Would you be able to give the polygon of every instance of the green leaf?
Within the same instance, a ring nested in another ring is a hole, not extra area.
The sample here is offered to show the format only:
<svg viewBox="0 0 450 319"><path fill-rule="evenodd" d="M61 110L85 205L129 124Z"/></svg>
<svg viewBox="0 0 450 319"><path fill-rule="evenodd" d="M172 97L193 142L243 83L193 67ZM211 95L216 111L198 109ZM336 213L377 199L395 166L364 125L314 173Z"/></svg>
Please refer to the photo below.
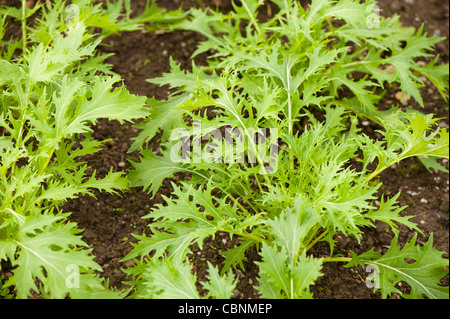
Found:
<svg viewBox="0 0 450 319"><path fill-rule="evenodd" d="M177 128L183 127L184 121L183 116L180 116L180 111L179 106L189 100L189 94L183 94L172 97L171 96L167 102L161 102L151 99L147 102L151 107L151 113L145 122L136 126L136 128L143 129L136 138L133 138L134 142L129 151L129 153L138 149L155 137L160 130L162 131L161 139L163 143L167 141L171 134L171 131Z"/></svg>
<svg viewBox="0 0 450 319"><path fill-rule="evenodd" d="M372 208L370 202L376 198L374 195L381 185L374 186L366 185L360 176L356 172L346 169L342 169L342 165L332 161L321 166L317 176L317 183L313 189L313 196L312 204L317 213L323 216L323 226L327 228L331 228L341 231L345 234L354 234L359 232L358 221L361 213L365 210Z"/></svg>
<svg viewBox="0 0 450 319"><path fill-rule="evenodd" d="M431 115L414 114L408 115L406 113L405 118L410 123L409 135L403 132L400 133L402 138L406 141L405 146L401 155L401 158L416 156L422 156L449 157L449 132L445 129L436 130L428 135L427 130L434 124L437 119L433 119Z"/></svg>
<svg viewBox="0 0 450 319"><path fill-rule="evenodd" d="M448 274L448 269L449 261L441 256L445 253L433 248L433 235L431 234L429 239L422 247L416 244L417 238L417 234L401 249L398 244L398 234L397 232L391 243L390 248L384 255L374 251L373 249L359 256L352 252L352 261L345 267L368 264L376 267L377 271L375 279L377 285L374 290L380 290L383 298L385 298L393 293L399 293L402 297L407 298L421 299L425 297L432 299L449 299L449 288L441 285L441 279ZM396 288L397 283L404 281L411 286L411 292L408 294L404 294Z"/></svg>
<svg viewBox="0 0 450 319"><path fill-rule="evenodd" d="M279 217L273 220L269 220L265 223L271 228L270 231L274 236L274 240L272 242L285 249L288 255L288 262L294 264L301 249L305 247L306 243L303 242L310 232L319 220L318 216L312 211L307 211L302 207L303 201L300 196L296 202L293 209L288 207L281 213Z"/></svg>
<svg viewBox="0 0 450 319"><path fill-rule="evenodd" d="M147 265L145 273L143 275L147 289L146 294L150 294L151 297L155 299L200 299L200 297L196 287L197 277L191 273L192 269L189 265L188 261L182 262L175 262L163 259L154 261Z"/></svg>
<svg viewBox="0 0 450 319"><path fill-rule="evenodd" d="M286 266L288 257L285 250L282 248L280 252L276 246L263 245L260 253L262 260L259 264L259 280L260 286L255 287L263 298L272 299L286 298L284 294L290 293L290 283L288 270Z"/></svg>
<svg viewBox="0 0 450 319"><path fill-rule="evenodd" d="M133 250L121 260L125 261L140 257L144 257L149 255L153 252L152 257L157 258L163 255L167 252L170 254L171 259L174 259L176 263L180 262L189 250L189 247L197 238L210 235L208 234L203 234L198 230L193 227L184 227L177 230L177 234L171 234L159 231L155 228L154 233L155 234L150 237L132 234L138 240L138 244L131 243ZM165 225L166 229L173 225Z"/></svg>
<svg viewBox="0 0 450 319"><path fill-rule="evenodd" d="M233 0L232 4L234 9L237 14L250 20L253 25L258 32L259 34L261 31L257 20L259 19L257 18L258 12L258 8L265 2L262 0L244 0L242 1L241 2L242 6L238 6Z"/></svg>
<svg viewBox="0 0 450 319"><path fill-rule="evenodd" d="M361 106L360 106L365 114L366 113L370 114L377 111L376 104L380 99L381 97L377 95L373 91L366 89L374 86L374 83L364 79L357 81L347 79L346 75L341 73L342 74L335 74L338 76L334 80L335 83L339 83L347 87L355 96ZM350 102L348 106L351 106Z"/></svg>
<svg viewBox="0 0 450 319"><path fill-rule="evenodd" d="M97 179L96 175L96 171L94 171L89 179L78 187L81 192L86 192L90 189L94 189L112 194L116 194L120 191L127 190L129 186L128 183L128 179L125 177L123 172L114 172L112 167L105 177Z"/></svg>
<svg viewBox="0 0 450 319"><path fill-rule="evenodd" d="M118 291L114 288L108 287L108 280L104 280L97 275L91 274L81 274L79 280L79 287L75 287L69 290L70 297L73 299L90 299L94 300L105 299L123 299L127 297L129 291Z"/></svg>
<svg viewBox="0 0 450 319"><path fill-rule="evenodd" d="M400 89L405 93L412 97L422 106L424 103L419 91L419 88L423 86L422 80L416 75L412 71L416 69L420 69L414 59L421 57L429 57L432 55L426 51L434 47L434 45L442 40L442 38L434 37L427 37L426 32L424 35L424 26L422 25L414 36L408 39L406 46L403 49L393 52L392 56L386 59L385 63L389 63L394 67L397 80L400 84ZM437 81L438 88L442 89L442 85L440 81ZM423 72L427 73L427 68ZM432 69L431 66L428 70Z"/></svg>
<svg viewBox="0 0 450 319"><path fill-rule="evenodd" d="M203 35L210 40L210 43L220 47L227 47L224 41L223 43L222 37L217 36L211 31L211 26L217 23L220 24L222 18L219 14L212 10L206 11L196 8L191 8L189 11L189 15L188 19L184 19L170 26L170 28L176 30L176 29L189 30L197 32ZM193 55L193 57L200 53L198 49Z"/></svg>
<svg viewBox="0 0 450 319"><path fill-rule="evenodd" d="M28 18L38 11L45 4L41 3L39 3L30 8L26 7L25 10L24 15L22 8L9 7L7 11L6 11L8 15L20 21Z"/></svg>
<svg viewBox="0 0 450 319"><path fill-rule="evenodd" d="M170 73L164 73L161 77L157 78L147 79L147 82L154 84L157 84L161 86L168 85L170 89L176 88L180 88L184 91L191 92L197 87L196 75L193 73L181 70L181 65L176 63L171 55L169 58ZM195 64L193 64L194 70L195 68Z"/></svg>
<svg viewBox="0 0 450 319"><path fill-rule="evenodd" d="M310 257L306 257L303 253L299 258L294 265L288 262L288 256L283 246L280 251L276 246L270 246L263 244L261 251L262 262L257 262L260 270L260 286L254 286L263 298L274 299L309 299L313 297L310 291L310 286L314 284L315 280L322 275L320 272L322 265L322 260Z"/></svg>
<svg viewBox="0 0 450 319"><path fill-rule="evenodd" d="M449 65L445 63L440 63L442 64L437 65L438 59L439 61L439 56L436 56L434 60L424 66L413 66L412 69L428 78L436 87L443 98L446 102L448 97L449 81Z"/></svg>
<svg viewBox="0 0 450 319"><path fill-rule="evenodd" d="M422 156L418 156L419 159L426 168L430 173L433 173L432 169L443 172L448 174L449 172L449 170L447 169L436 160L438 159L434 157Z"/></svg>
<svg viewBox="0 0 450 319"><path fill-rule="evenodd" d="M366 24L367 18L371 12L371 9L376 2L373 0L362 3L358 0L343 0L341 1L334 2L334 5L327 8L321 18L324 19L328 17L332 17L338 19L342 19L349 24L356 28L360 28L364 29L367 27Z"/></svg>
<svg viewBox="0 0 450 319"><path fill-rule="evenodd" d="M449 133L447 129L433 129L433 126L437 120L431 114L425 115L421 113L413 112L409 114L397 110L379 119L386 131L379 131L385 138L385 142L380 141L374 142L370 140L367 136L362 136L360 140L365 140L360 147L364 153L364 158L365 166L377 158L378 162L377 168L367 177L367 181L375 177L381 172L396 163L410 157L415 157L424 158L428 157L437 158L441 157L445 158L449 158Z"/></svg>
<svg viewBox="0 0 450 319"><path fill-rule="evenodd" d="M92 84L92 90L89 96L84 97L77 106L75 114L73 115L62 112L62 116L69 116L69 122L63 129L64 134L67 135L87 132L91 130L87 126L88 123L96 123L99 118L106 118L112 120L117 120L122 123L124 121L131 121L132 119L141 118L148 114L143 108L145 104L145 97L136 96L128 92L125 87L113 88L113 85L121 80L117 75L110 77L96 77Z"/></svg>
<svg viewBox="0 0 450 319"><path fill-rule="evenodd" d="M181 163L173 163L168 155L160 156L154 154L152 150L142 150L142 158L140 162L133 164L134 169L129 174L129 178L132 183L132 187L142 187L150 193L151 191L153 198L165 179L172 177L175 173L183 170Z"/></svg>
<svg viewBox="0 0 450 319"><path fill-rule="evenodd" d="M223 274L227 271L232 268L236 269L238 265L242 270L246 270L245 269L243 262L247 260L247 258L245 254L250 248L254 246L257 242L251 239L245 239L239 243L236 247L226 250L221 253L225 258L222 270L221 269L221 274Z"/></svg>
<svg viewBox="0 0 450 319"><path fill-rule="evenodd" d="M94 261L89 250L79 248L87 245L75 234L79 232L73 223L62 223L64 216L53 216L49 214L44 215L38 215L28 218L22 227L7 239L0 239L0 244L2 248L0 252L0 259L9 258L13 266L18 266L12 271L13 275L7 282L7 286L15 286L17 290L17 297L22 299L31 296L31 289L39 293L40 289L35 283L38 278L42 285L42 289L52 298L64 298L70 291L67 283L70 273L67 268L74 265L82 272L89 270L102 270Z"/></svg>
<svg viewBox="0 0 450 319"><path fill-rule="evenodd" d="M55 82L55 76L61 73L70 65L80 60L84 57L93 55L94 50L99 43L99 40L82 47L84 34L86 30L86 26L79 22L74 28L70 29L65 37L59 33L55 36L54 45L48 48L45 48L43 43L41 43L36 47L34 47L26 58L28 66L28 76L29 86L32 86L39 82Z"/></svg>
<svg viewBox="0 0 450 319"><path fill-rule="evenodd" d="M382 195L379 206L377 210L370 210L362 216L366 219L377 220L387 223L392 229L398 229L399 226L396 223L402 224L408 227L409 229L417 231L421 234L421 231L414 222L408 221L414 216L400 216L401 212L403 212L406 207L397 207L397 200L400 195L400 191L396 195L386 201ZM374 227L373 223L370 225Z"/></svg>
<svg viewBox="0 0 450 319"><path fill-rule="evenodd" d="M159 259L146 263L143 275L143 281L138 283L145 288L137 297L151 298L156 299L198 299L202 298L197 289L197 276L192 273L192 268L187 260L183 262L175 262L170 259ZM209 292L203 298L229 299L232 295L238 280L235 279L231 271L223 276L219 275L219 270L208 261L208 273L206 282L201 282L201 286Z"/></svg>
<svg viewBox="0 0 450 319"><path fill-rule="evenodd" d="M232 296L238 280L239 279L235 278L231 270L227 273L223 275L219 275L219 270L208 261L208 275L206 276L208 280L207 282L201 282L202 286L208 291L207 297L210 297L220 299L230 299Z"/></svg>
<svg viewBox="0 0 450 319"><path fill-rule="evenodd" d="M167 257L173 259L177 262L181 262L185 254L190 251L189 246L195 243L202 247L204 239L209 236L214 236L216 232L227 229L232 232L234 230L232 226L236 220L237 215L235 206L228 205L225 200L217 200L211 194L213 187L208 187L206 190L196 189L189 185L183 184L184 188L171 184L174 189L173 194L177 196L175 200L164 196L163 197L166 202L166 206L158 205L153 212L145 217L152 218L159 221L151 226L154 235L149 238L142 236L136 236L140 241L138 244L132 245L136 248L124 259L127 260L140 255L146 255L155 250L153 257L157 258L167 253Z"/></svg>

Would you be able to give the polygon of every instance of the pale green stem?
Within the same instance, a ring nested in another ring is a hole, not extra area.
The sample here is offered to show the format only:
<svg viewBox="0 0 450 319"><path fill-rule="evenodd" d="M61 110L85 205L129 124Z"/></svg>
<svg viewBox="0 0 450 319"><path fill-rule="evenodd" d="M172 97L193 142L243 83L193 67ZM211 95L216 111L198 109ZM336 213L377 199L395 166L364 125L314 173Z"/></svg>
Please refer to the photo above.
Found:
<svg viewBox="0 0 450 319"><path fill-rule="evenodd" d="M345 262L347 263L351 261L352 259L353 258L345 257L327 257L322 259L323 262Z"/></svg>
<svg viewBox="0 0 450 319"><path fill-rule="evenodd" d="M52 149L52 150L49 156L44 163L41 169L40 175L42 175L43 174L45 170L48 166L51 160L51 159L53 156L55 149Z"/></svg>
<svg viewBox="0 0 450 319"><path fill-rule="evenodd" d="M288 111L289 125L288 130L289 136L293 136L293 130L292 111L292 105L290 92L288 90ZM289 155L290 169L293 170L294 170L294 157L292 153ZM292 149L292 145L289 144L288 148Z"/></svg>
<svg viewBox="0 0 450 319"><path fill-rule="evenodd" d="M257 22L251 13L251 12L245 0L241 2L242 3L248 13L249 16L253 25L258 33L259 34L261 34L261 31L259 27Z"/></svg>
<svg viewBox="0 0 450 319"><path fill-rule="evenodd" d="M381 167L381 168L376 170L369 175L365 180L365 183L367 183L382 172L388 168L398 162L396 160L392 160L387 166Z"/></svg>
<svg viewBox="0 0 450 319"><path fill-rule="evenodd" d="M23 55L25 55L26 48L27 44L27 37L26 18L26 0L22 0L22 33L23 51Z"/></svg>
<svg viewBox="0 0 450 319"><path fill-rule="evenodd" d="M236 203L239 208L249 216L252 215L248 211L243 205L239 203L237 199L228 192L222 188L221 187L217 187L226 194L232 201ZM253 210L258 211L253 206L250 201L249 201L246 199L244 199Z"/></svg>
<svg viewBox="0 0 450 319"><path fill-rule="evenodd" d="M271 185L271 182L267 175L267 172L264 166L264 163L259 155L257 148L252 138L252 137L245 126L244 126L242 122L242 128L243 126L245 128L245 132L249 141L250 142L254 152L257 160L263 171L263 174L266 181L268 185ZM258 176L255 173L255 177L261 192L263 191L263 190L259 182Z"/></svg>
<svg viewBox="0 0 450 319"><path fill-rule="evenodd" d="M324 232L317 237L304 248L305 251L308 251L310 249L326 235L327 235L329 231L327 230L324 231Z"/></svg>

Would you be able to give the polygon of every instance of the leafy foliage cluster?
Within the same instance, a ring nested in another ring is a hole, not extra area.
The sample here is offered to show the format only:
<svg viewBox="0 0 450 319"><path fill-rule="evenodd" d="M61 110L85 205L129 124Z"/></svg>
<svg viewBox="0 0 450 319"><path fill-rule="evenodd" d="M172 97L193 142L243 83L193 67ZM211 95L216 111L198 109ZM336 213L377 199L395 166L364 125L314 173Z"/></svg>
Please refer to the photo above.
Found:
<svg viewBox="0 0 450 319"><path fill-rule="evenodd" d="M36 5L30 9L23 2L21 8L0 7L0 214L0 259L9 262L13 275L5 282L5 287L14 287L18 298L27 298L33 291L50 298L85 298L120 297L124 295L107 288L108 284L99 278L95 271L101 271L86 243L82 241L75 223L67 221L69 214L61 212L58 203L86 194L93 196L93 190L114 193L128 189L129 184L125 173L111 171L103 178L97 178L96 172L89 173L87 164L79 160L81 156L98 152L106 141L97 141L91 135L91 125L96 123L99 118L115 119L121 122L148 116L145 106L145 97L132 96L121 82L120 77L112 72L104 62L108 55L99 55L96 50L101 41L110 34L124 30L137 30L142 28L142 21L129 19L129 2L123 15L122 2L113 3L108 1L106 9L89 1L82 0L73 2L71 12L65 1ZM22 21L22 38L5 39L7 22L13 19ZM75 7L79 12L71 14Z"/></svg>
<svg viewBox="0 0 450 319"><path fill-rule="evenodd" d="M152 219L150 237L137 235L139 241L126 259L136 259L137 266L126 271L135 277L136 297L184 297L188 290L190 297L198 296L189 258L194 244L201 248L205 239L223 231L238 239L239 245L222 253L225 258L220 273L231 297L230 271L243 265L248 249L257 249L260 255L258 291L263 298L312 298L310 288L319 276L324 262L345 261L348 267L359 265L375 265L379 272L378 288L384 298L399 290L394 285L402 280L412 286L409 298L448 298L448 287L440 287L440 280L447 272L448 260L432 247L432 237L424 247L417 246L414 238L402 250L397 243L400 223L419 233L419 227L401 212L397 199L399 194L389 199L380 194L380 184L374 181L383 170L409 157L417 157L430 169L446 170L436 160L442 157L448 158L449 132L436 126L434 117L408 108L405 112L396 106L384 112L378 107L381 98L394 84L423 107L419 89L423 86L423 77L429 78L446 100L448 85L448 64L439 64L430 51L442 38L426 36L423 27L418 30L402 27L397 16L388 18L374 17L376 2L314 0L305 8L296 0L271 1L278 7L275 16L262 18L265 7L263 0L245 0L234 4L230 13L192 8L183 19L168 26L169 30L192 30L206 37L192 56L211 51L207 66L192 65L192 71L183 70L172 60L170 72L148 82L171 86L174 92L166 102L149 99L152 111L132 149L142 148L142 157L134 163L130 176L134 186L141 186L154 196L164 179L178 172L189 173L190 179L173 184L173 195L146 216ZM335 235L342 234L359 240L366 229L375 226L374 221L386 222L396 234L389 251L384 255L371 251L353 258L334 256ZM372 120L379 124L381 139L375 140L363 133L359 124L361 120ZM329 243L330 257L316 258L308 252L313 246L322 241ZM158 155L146 145L159 133L164 149ZM253 131L277 132L276 138L254 139ZM232 146L219 132L234 130L242 135L230 133ZM180 144L187 144L187 152L180 154ZM214 279L217 272L209 267ZM266 153L259 150L261 145L265 146ZM248 141L242 148L241 139Z"/></svg>
<svg viewBox="0 0 450 319"><path fill-rule="evenodd" d="M403 215L396 196L387 198L380 194L381 183L373 183L382 171L409 157L418 157L428 169L445 170L436 159L448 157L449 131L437 127L434 115L394 107L384 112L378 108L382 94L395 84L422 106L421 87L427 77L447 100L448 68L429 52L442 38L428 37L422 29L403 28L397 16L385 19L374 15L375 2L315 0L306 8L293 0L272 0L278 11L262 21L263 0L242 0L228 13L196 8L167 12L148 2L144 13L132 19L130 0L105 2L104 6L85 0L78 0L70 8L66 2L46 2L29 9L23 0L21 8L0 7L0 260L11 264L13 274L3 287L14 287L19 298L27 298L33 290L49 298L123 298L128 292L114 291L96 273L101 270L80 236L81 231L57 205L63 201L98 190L113 193L140 186L154 196L164 180L182 171L191 177L173 185L173 194L149 213L152 236L135 235L139 240L125 260L135 260L136 266L124 270L131 278L132 298L230 298L237 283L232 270L243 266L248 249L257 249L261 257L257 289L263 298L312 298L310 288L320 276L323 262L344 261L347 267L373 265L379 270L378 286L384 298L399 290L395 286L400 280L412 286L407 298L448 298L448 288L439 284L448 271L448 261L433 246L433 237L422 247L413 239L402 248L398 244L398 230L400 223L419 233L419 227ZM207 66L192 65L192 71L183 70L172 59L171 72L149 82L170 86L174 92L166 102L130 94L96 48L110 34L126 31L163 28L170 30L192 30L206 38L193 55L211 51ZM89 134L99 118L127 121L145 117L131 150L140 150L143 157L135 160L129 174L111 171L99 180L79 158L99 151L105 141L97 141ZM333 256L336 234L357 238L377 221L386 222L396 234L386 255L372 251L350 257ZM207 294L200 294L189 256L194 244L201 248L205 239L222 231L238 238L238 246L223 252L224 265L208 265L207 282L200 282ZM379 123L381 139L375 141L363 133L359 124L363 118ZM12 18L22 22L22 38L4 40L7 20ZM308 251L322 240L330 245L330 257L316 258ZM146 145L155 136L161 136L162 151L158 155ZM80 274L77 288L67 282L73 264ZM180 140L195 145L179 157ZM262 129L271 134L266 138L253 138ZM228 132L231 140L225 141L219 132Z"/></svg>

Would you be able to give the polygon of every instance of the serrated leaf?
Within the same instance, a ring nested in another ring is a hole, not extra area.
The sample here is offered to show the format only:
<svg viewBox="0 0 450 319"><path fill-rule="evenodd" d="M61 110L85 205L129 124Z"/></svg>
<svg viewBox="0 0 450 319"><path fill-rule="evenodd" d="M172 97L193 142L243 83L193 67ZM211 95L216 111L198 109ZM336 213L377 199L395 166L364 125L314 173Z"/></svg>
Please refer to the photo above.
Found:
<svg viewBox="0 0 450 319"><path fill-rule="evenodd" d="M161 102L151 99L147 102L151 107L150 116L149 114L148 120L143 123L136 126L138 128L142 130L136 138L133 138L134 142L129 151L131 152L138 149L155 137L160 130L162 130L162 134L161 138L163 143L169 139L172 129L183 127L184 120L182 116L180 116L180 109L177 107L189 100L189 94L182 94L169 98L168 102Z"/></svg>
<svg viewBox="0 0 450 319"><path fill-rule="evenodd" d="M422 156L418 156L419 159L426 168L430 173L433 173L433 169L437 171L440 171L448 174L449 172L449 170L439 163L435 157Z"/></svg>
<svg viewBox="0 0 450 319"><path fill-rule="evenodd" d="M53 298L62 298L70 291L66 281L69 275L67 267L74 264L81 269L102 270L93 260L93 256L89 256L90 250L77 248L87 245L75 234L80 231L75 229L73 223L65 224L61 223L62 216L52 216L47 214L28 218L23 226L9 238L0 240L2 250L0 256L3 260L7 256L12 264L18 267L12 271L13 275L7 282L8 286L15 285L18 298L26 298L31 295L31 289L37 292L41 290L35 285L35 280L39 279L46 293Z"/></svg>
<svg viewBox="0 0 450 319"><path fill-rule="evenodd" d="M242 270L246 270L245 269L243 262L247 260L247 258L245 255L246 251L247 251L257 243L251 239L245 239L240 242L237 246L226 250L221 253L225 258L222 270L221 269L221 274L223 274L227 271L232 268L236 269L238 265Z"/></svg>
<svg viewBox="0 0 450 319"><path fill-rule="evenodd" d="M332 227L341 231L346 234L353 234L358 231L358 227L357 222L362 211L372 208L370 201L375 199L374 194L381 185L374 186L364 185L364 181L358 177L358 173L345 169L343 171L339 164L331 162L323 164L318 175L318 180L317 184L314 188L315 195L313 201L314 208L319 214L323 214L328 225L324 226L328 228L332 225Z"/></svg>
<svg viewBox="0 0 450 319"><path fill-rule="evenodd" d="M150 237L137 235L133 234L134 237L140 241L136 244L132 243L133 249L129 254L122 259L123 262L134 258L147 256L154 252L151 257L156 258L163 256L167 251L170 255L171 259L174 259L177 263L181 261L184 255L189 251L189 247L196 239L207 237L211 233L205 233L203 229L198 230L193 227L184 227L177 230L177 234L170 234L154 228L154 234ZM170 228L172 225L167 224L165 228Z"/></svg>
<svg viewBox="0 0 450 319"><path fill-rule="evenodd" d="M206 276L208 280L207 282L201 282L202 286L208 291L208 297L220 299L230 299L233 294L235 288L238 281L234 276L231 270L229 272L219 276L219 270L208 261L208 275Z"/></svg>
<svg viewBox="0 0 450 319"><path fill-rule="evenodd" d="M412 69L418 72L426 77L434 84L446 102L448 97L449 81L449 65L444 63L437 65L439 59L439 55L433 60L424 66L413 66Z"/></svg>
<svg viewBox="0 0 450 319"><path fill-rule="evenodd" d="M28 67L27 78L30 86L32 86L39 82L55 82L55 76L64 71L67 66L79 61L83 57L92 55L96 46L99 44L99 40L95 41L87 46L82 46L86 26L79 22L75 27L69 30L66 37L64 37L60 34L55 35L54 45L46 49L42 43L32 49L30 53L26 58Z"/></svg>
<svg viewBox="0 0 450 319"><path fill-rule="evenodd" d="M157 260L152 262L146 267L146 271L143 275L144 279L144 283L149 291L145 292L155 299L200 299L196 286L197 279L195 275L191 273L192 269L187 262L175 262L168 260Z"/></svg>
<svg viewBox="0 0 450 319"><path fill-rule="evenodd" d="M189 246L195 243L202 249L204 239L209 236L214 236L217 231L227 231L233 234L233 232L243 231L242 227L247 228L253 226L244 224L240 225L237 221L238 216L236 207L228 204L225 199L220 199L213 197L211 193L215 187L211 186L204 190L196 189L192 185L184 184L182 188L173 184L174 192L172 193L178 197L173 199L163 196L166 202L165 206L160 205L152 212L145 217L150 218L154 218L159 221L151 226L154 233L150 238L143 236L135 236L141 241L135 245L135 249L124 259L127 260L140 255L147 255L154 250L154 258L164 255L167 251L167 257L179 263L182 259L184 254L190 251ZM256 219L251 219L256 226L260 221Z"/></svg>
<svg viewBox="0 0 450 319"><path fill-rule="evenodd" d="M359 81L355 81L353 80L347 79L345 74L340 74L334 79L335 83L339 83L346 86L355 96L358 101L359 102L364 113L368 113L370 114L376 112L377 108L375 106L381 97L373 93L373 89L371 91L366 88L374 86L374 83L363 79Z"/></svg>
<svg viewBox="0 0 450 319"><path fill-rule="evenodd" d="M380 132L385 138L385 142L371 142L367 136L361 136L361 140L367 140L361 145L362 149L365 154L365 165L367 165L376 158L378 158L378 164L374 172L367 177L367 181L372 179L385 169L398 162L410 157L432 157L437 158L441 157L445 158L449 158L449 133L447 129L438 129L434 130L432 127L436 121L432 114L425 115L419 112L404 113L398 110L384 116L378 118L386 130Z"/></svg>
<svg viewBox="0 0 450 319"><path fill-rule="evenodd" d="M188 92L190 92L197 87L196 77L193 73L181 70L181 65L176 63L171 56L169 59L170 73L164 73L161 77L157 78L147 79L147 82L154 84L157 84L161 86L168 85L170 89L178 88ZM194 66L195 69L195 63Z"/></svg>
<svg viewBox="0 0 450 319"><path fill-rule="evenodd" d="M69 294L71 299L90 299L94 300L107 299L123 299L128 296L129 291L117 291L117 289L108 287L108 281L101 278L97 275L91 274L81 274L79 278L79 287L75 287L69 290Z"/></svg>
<svg viewBox="0 0 450 319"><path fill-rule="evenodd" d="M379 206L377 210L370 210L362 216L366 219L377 220L387 223L392 229L396 229L399 227L396 223L402 224L406 226L410 229L421 233L421 231L418 227L416 223L409 221L413 216L400 216L400 214L407 207L398 207L397 200L401 193L399 192L394 196L385 201L384 196L382 196L380 202Z"/></svg>
<svg viewBox="0 0 450 319"><path fill-rule="evenodd" d="M129 185L128 183L128 179L125 177L123 172L114 172L112 167L105 177L98 179L96 176L96 171L94 171L90 178L85 182L78 186L80 192L86 192L90 189L94 189L107 192L111 194L117 194L118 191L122 191L128 189Z"/></svg>
<svg viewBox="0 0 450 319"><path fill-rule="evenodd" d="M387 137L394 139L396 134L401 140L402 152L400 155L401 158L405 158L415 156L425 156L448 157L449 134L446 129L442 129L436 130L428 135L427 130L435 123L436 119L433 119L432 115L414 114L403 114L404 117L407 121L407 125L403 125L403 129L396 130L388 125L389 129L393 129L392 136ZM398 117L401 118L402 114Z"/></svg>
<svg viewBox="0 0 450 319"><path fill-rule="evenodd" d="M32 7L34 8L30 8L26 7L23 11L22 8L9 7L6 12L8 15L16 19L17 20L21 20L29 18L31 16L41 8L44 4L40 3L39 3Z"/></svg>
<svg viewBox="0 0 450 319"><path fill-rule="evenodd" d="M288 263L294 264L301 249L305 247L304 241L313 227L319 222L318 216L312 211L305 211L304 207L302 207L303 202L300 196L297 200L293 209L288 207L281 213L279 217L272 220L268 220L266 224L271 228L271 233L275 236L272 242L281 247L283 247L288 255Z"/></svg>
<svg viewBox="0 0 450 319"><path fill-rule="evenodd" d="M143 186L145 191L146 190L154 196L166 178L172 177L174 173L183 170L181 163L175 163L171 161L168 155L162 156L155 155L152 150L143 150L141 162L133 164L134 169L129 174L129 178L132 183L132 187L138 187Z"/></svg>
<svg viewBox="0 0 450 319"><path fill-rule="evenodd" d="M406 298L422 299L425 296L431 299L449 299L449 288L440 285L441 278L448 274L448 259L442 258L443 253L433 248L433 235L431 234L429 239L422 247L416 244L417 238L417 234L401 249L398 244L398 234L397 232L391 243L389 250L383 255L372 250L359 256L353 253L351 262L345 266L348 267L367 264L376 266L378 275L374 278L377 285L376 290L381 290L382 297L385 298L393 293L398 293ZM394 286L402 280L411 286L411 292L405 295Z"/></svg>
<svg viewBox="0 0 450 319"><path fill-rule="evenodd" d="M91 93L89 97L83 97L77 107L74 115L64 114L69 116L68 124L63 129L64 134L68 135L87 132L91 130L87 126L88 123L96 123L99 118L106 118L112 120L118 120L119 122L130 121L133 119L144 117L148 114L143 107L145 104L145 97L136 96L130 93L123 87L113 88L114 85L121 80L118 76L110 77L95 77Z"/></svg>
<svg viewBox="0 0 450 319"><path fill-rule="evenodd" d="M418 68L414 59L420 57L428 57L432 55L425 50L432 48L438 42L442 40L441 38L433 37L427 37L424 33L424 26L422 25L414 36L409 39L408 40L405 48L398 52L394 52L391 57L387 58L385 62L390 64L394 67L396 76L400 84L400 89L405 93L412 97L423 107L424 103L419 91L419 88L423 86L422 80L411 71Z"/></svg>
<svg viewBox="0 0 450 319"><path fill-rule="evenodd" d="M169 27L174 30L178 29L187 30L191 30L199 33L205 36L209 40L209 45L212 47L227 47L227 46L221 37L215 35L211 29L211 25L215 23L221 23L221 16L216 12L212 10L207 12L196 8L191 8L189 11L189 15L188 19L183 19L172 25ZM194 57L208 48L211 47L210 46L206 47L202 47L201 52L198 50L194 52L193 57Z"/></svg>
<svg viewBox="0 0 450 319"><path fill-rule="evenodd" d="M289 263L287 254L283 246L280 251L276 246L270 246L263 244L261 251L262 262L257 262L260 268L260 286L254 286L263 298L274 299L309 299L313 297L310 291L310 286L314 284L315 280L322 275L320 272L322 265L322 260L308 257L303 254L297 259L295 264Z"/></svg>
<svg viewBox="0 0 450 319"><path fill-rule="evenodd" d="M287 265L287 257L286 251L282 248L280 252L276 246L263 245L260 253L262 260L259 264L259 280L260 286L256 288L263 298L272 299L279 299L284 297L284 293L290 292L290 283Z"/></svg>

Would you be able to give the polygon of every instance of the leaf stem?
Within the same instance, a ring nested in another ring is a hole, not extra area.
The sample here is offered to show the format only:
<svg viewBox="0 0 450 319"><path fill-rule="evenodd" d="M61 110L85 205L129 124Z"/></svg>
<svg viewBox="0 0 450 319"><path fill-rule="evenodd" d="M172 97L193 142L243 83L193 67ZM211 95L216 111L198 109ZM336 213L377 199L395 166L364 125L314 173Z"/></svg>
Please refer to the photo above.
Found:
<svg viewBox="0 0 450 319"><path fill-rule="evenodd" d="M249 211L231 194L221 187L217 187L222 191L234 202L235 202L238 207L249 216L251 215ZM243 198L252 209L256 212L258 211L256 210L248 199Z"/></svg>
<svg viewBox="0 0 450 319"><path fill-rule="evenodd" d="M317 237L304 248L305 251L307 251L312 248L315 244L328 234L329 230L325 230L324 232Z"/></svg>
<svg viewBox="0 0 450 319"><path fill-rule="evenodd" d="M326 257L321 260L324 262L345 262L347 263L351 261L353 259L349 257Z"/></svg>
<svg viewBox="0 0 450 319"><path fill-rule="evenodd" d="M45 170L48 166L51 160L51 159L53 156L55 149L53 148L50 153L50 154L46 160L41 168L40 172L41 176L43 174Z"/></svg>
<svg viewBox="0 0 450 319"><path fill-rule="evenodd" d="M245 132L253 150L255 152L255 156L260 166L263 171L263 175L268 185L271 185L271 182L267 175L267 171L265 168L264 163L259 155L258 150L255 143L254 144L253 138L248 131L247 127L240 121L242 125L242 126L245 130ZM261 192L263 192L262 186L260 184L259 179L257 174L255 172L255 178ZM272 192L272 190L269 191Z"/></svg>
<svg viewBox="0 0 450 319"><path fill-rule="evenodd" d="M261 35L261 31L255 18L252 14L245 0L241 2L242 3L249 16L252 23L259 35L260 33Z"/></svg>
<svg viewBox="0 0 450 319"><path fill-rule="evenodd" d="M216 187L226 194L228 196L235 202L236 202L239 207L250 215L250 213L245 208L245 207L236 200L234 196L222 187L218 185ZM212 183L216 183L215 182L212 178L211 180L206 176L202 174L197 171L186 169L183 170L190 173L198 175L206 181L210 180ZM246 201L249 206L256 212L258 211L249 200L249 199L243 196L241 198ZM244 192L247 192L249 195L251 192L250 190L246 188L246 186L239 181L236 182L243 188ZM231 177L228 172L224 171L222 171L226 174Z"/></svg>
<svg viewBox="0 0 450 319"><path fill-rule="evenodd" d="M27 35L26 16L26 0L22 0L22 20L21 18L22 24L22 45L23 55L25 55L26 48L27 44Z"/></svg>
<svg viewBox="0 0 450 319"><path fill-rule="evenodd" d="M395 160L394 160L389 163L389 164L378 169L377 169L373 172L365 179L365 183L368 183L370 181L375 177L385 170L399 161Z"/></svg>
<svg viewBox="0 0 450 319"><path fill-rule="evenodd" d="M288 116L289 120L288 127L288 132L289 136L293 137L293 130L292 111L292 107L291 96L289 90L291 88L288 88L288 93L287 91L288 97L287 95L288 103ZM294 157L292 153L289 154L290 169L293 170L294 170ZM290 144L287 146L291 149L292 149L292 145Z"/></svg>

